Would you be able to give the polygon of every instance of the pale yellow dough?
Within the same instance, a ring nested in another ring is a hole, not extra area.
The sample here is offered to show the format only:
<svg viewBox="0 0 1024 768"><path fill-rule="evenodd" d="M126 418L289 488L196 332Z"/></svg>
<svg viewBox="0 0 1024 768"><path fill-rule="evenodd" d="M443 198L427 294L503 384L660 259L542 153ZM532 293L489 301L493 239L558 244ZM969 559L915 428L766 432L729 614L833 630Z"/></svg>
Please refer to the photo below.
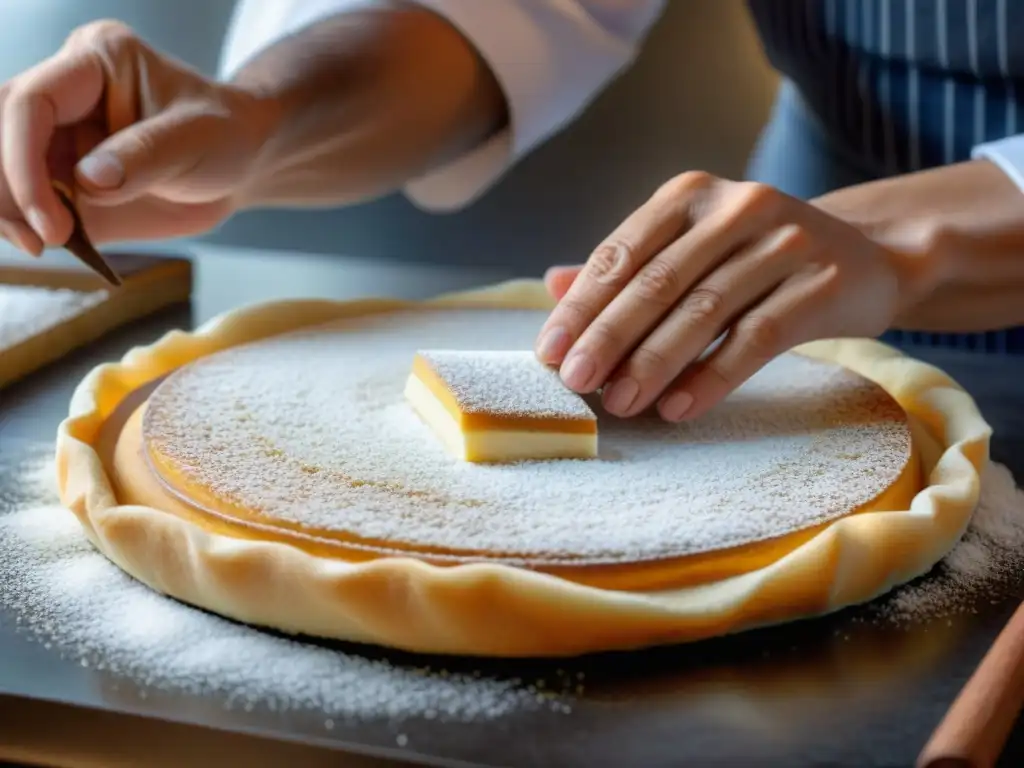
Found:
<svg viewBox="0 0 1024 768"><path fill-rule="evenodd" d="M946 374L874 341L848 339L803 345L797 352L843 365L884 387L908 413L927 484L908 508L861 514L840 518L778 561L757 571L700 586L657 592L618 592L574 584L557 577L499 564L432 565L393 556L356 563L319 557L281 543L237 539L209 531L191 521L148 507L119 505L99 452L103 424L133 391L191 361L226 348L329 321L417 306L409 302L371 300L352 302L299 301L280 302L233 311L192 333L172 332L149 347L133 350L119 363L98 367L78 386L57 440L58 482L63 503L76 514L94 545L121 568L158 591L237 620L291 632L385 645L420 652L502 656L552 656L687 641L830 612L872 598L927 571L951 549L966 528L978 498L981 470L988 458L990 430L971 398ZM428 303L434 306L470 306L547 309L551 301L538 281L515 281L479 291L443 296Z"/></svg>

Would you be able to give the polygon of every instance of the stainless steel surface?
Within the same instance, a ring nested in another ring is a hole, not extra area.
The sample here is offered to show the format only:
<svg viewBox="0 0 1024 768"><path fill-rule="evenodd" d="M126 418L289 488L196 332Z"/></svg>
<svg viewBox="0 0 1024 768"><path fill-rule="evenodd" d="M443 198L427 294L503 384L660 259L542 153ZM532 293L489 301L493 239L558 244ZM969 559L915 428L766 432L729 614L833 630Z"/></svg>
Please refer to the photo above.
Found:
<svg viewBox="0 0 1024 768"><path fill-rule="evenodd" d="M911 629L894 629L856 621L862 614L855 609L829 617L687 646L558 662L503 663L477 660L448 660L442 664L452 671L478 669L493 677L550 678L557 669L585 673L587 688L569 716L545 711L512 716L493 723L467 725L414 719L402 725L409 747L396 752L393 732L385 722L344 725L328 732L318 716L229 709L217 698L166 694L144 696L136 684L67 662L17 634L9 618L0 614L0 693L23 699L48 700L152 720L202 724L211 728L295 741L321 749L385 754L436 765L541 766L595 766L760 765L909 766L1024 592L1022 583L978 606L978 612ZM384 265L357 259L207 250L199 255L194 311L175 311L125 330L0 394L0 497L16 484L18 455L51 438L76 383L96 363L118 357L132 345L149 342L168 328L203 320L238 304L290 296L426 295L509 276L482 271ZM963 352L930 352L926 355L965 383L997 430L992 453L1024 480L1024 360L973 357ZM1002 765L1024 765L1024 732L1018 724ZM411 666L422 666L425 660L374 649L344 650Z"/></svg>

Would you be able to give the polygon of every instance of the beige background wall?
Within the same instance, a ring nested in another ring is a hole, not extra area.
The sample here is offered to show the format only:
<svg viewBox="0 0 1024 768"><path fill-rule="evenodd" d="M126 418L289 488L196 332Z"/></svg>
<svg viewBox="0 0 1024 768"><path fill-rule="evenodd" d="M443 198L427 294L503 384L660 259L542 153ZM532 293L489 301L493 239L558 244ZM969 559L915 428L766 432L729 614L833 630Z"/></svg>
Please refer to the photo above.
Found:
<svg viewBox="0 0 1024 768"><path fill-rule="evenodd" d="M491 263L516 273L534 273L548 263L581 260L589 248L662 181L688 168L701 168L734 177L742 174L748 153L767 114L776 85L749 22L743 0L672 0L637 64L600 97L579 122L532 155L474 207L455 215L423 215L397 196L343 211L250 213L236 218L211 237L218 242L282 247L310 251L347 252L382 258ZM92 18L118 17L132 24L150 41L207 71L212 71L233 0L0 0L0 78L5 78L54 51L69 29Z"/></svg>

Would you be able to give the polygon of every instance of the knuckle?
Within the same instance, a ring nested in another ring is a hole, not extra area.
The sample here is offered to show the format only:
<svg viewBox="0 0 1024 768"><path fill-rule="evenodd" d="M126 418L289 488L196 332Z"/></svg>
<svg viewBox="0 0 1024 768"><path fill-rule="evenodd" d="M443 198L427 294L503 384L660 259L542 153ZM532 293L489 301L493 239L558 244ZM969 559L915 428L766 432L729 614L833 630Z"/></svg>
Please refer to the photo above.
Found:
<svg viewBox="0 0 1024 768"><path fill-rule="evenodd" d="M636 259L635 254L635 249L629 242L622 239L615 239L604 243L595 250L588 261L587 270L592 278L601 284L614 284L625 283L632 271L632 266Z"/></svg>
<svg viewBox="0 0 1024 768"><path fill-rule="evenodd" d="M9 83L4 98L3 105L5 109L13 112L22 110L30 105L35 97L29 79L23 76Z"/></svg>
<svg viewBox="0 0 1024 768"><path fill-rule="evenodd" d="M816 292L819 301L827 303L838 299L844 290L844 286L848 284L849 276L844 274L842 270L835 265L830 265L821 271L819 280L817 281Z"/></svg>
<svg viewBox="0 0 1024 768"><path fill-rule="evenodd" d="M699 368L702 374L711 378L716 389L727 390L732 388L732 381L735 377L730 372L720 361L713 358L705 362L700 364Z"/></svg>
<svg viewBox="0 0 1024 768"><path fill-rule="evenodd" d="M687 197L709 189L714 185L717 177L705 171L691 170L678 175L670 179L659 187L655 194L655 198L674 200Z"/></svg>
<svg viewBox="0 0 1024 768"><path fill-rule="evenodd" d="M615 327L606 322L599 321L592 324L586 331L587 339L586 344L589 350L593 353L594 357L599 359L620 354L625 347L625 339Z"/></svg>
<svg viewBox="0 0 1024 768"><path fill-rule="evenodd" d="M725 307L725 299L721 291L711 286L702 286L693 290L683 301L680 310L696 324L717 319L723 314Z"/></svg>
<svg viewBox="0 0 1024 768"><path fill-rule="evenodd" d="M969 243L970 237L961 228L946 226L930 227L924 232L919 235L919 253L945 254L961 252L966 248L974 247Z"/></svg>
<svg viewBox="0 0 1024 768"><path fill-rule="evenodd" d="M710 188L716 182L717 177L707 171L699 170L691 170L683 173L676 177L677 184L690 191L698 191Z"/></svg>
<svg viewBox="0 0 1024 768"><path fill-rule="evenodd" d="M745 353L759 360L765 360L771 358L781 350L783 337L781 327L775 318L765 315L750 315L742 320L737 326L737 332L742 341L742 347Z"/></svg>
<svg viewBox="0 0 1024 768"><path fill-rule="evenodd" d="M157 141L152 132L145 130L131 130L123 133L118 139L117 154L124 160L139 162L155 158L157 153Z"/></svg>
<svg viewBox="0 0 1024 768"><path fill-rule="evenodd" d="M637 277L636 290L639 299L661 306L667 306L675 302L681 292L681 281L677 269L665 260L655 260L646 265Z"/></svg>
<svg viewBox="0 0 1024 768"><path fill-rule="evenodd" d="M38 101L42 98L38 80L42 65L38 65L21 73L4 85L1 104L5 114L9 111L13 113L30 109L37 106Z"/></svg>
<svg viewBox="0 0 1024 768"><path fill-rule="evenodd" d="M812 243L812 237L809 231L804 226L797 224L789 224L777 230L773 251L791 253L803 252L809 249Z"/></svg>
<svg viewBox="0 0 1024 768"><path fill-rule="evenodd" d="M671 362L664 353L648 345L641 345L632 354L628 366L632 375L639 381L664 381L670 378L672 370Z"/></svg>
<svg viewBox="0 0 1024 768"><path fill-rule="evenodd" d="M759 218L772 218L782 206L784 198L783 193L771 186L760 182L747 182L740 187L736 200L736 208L738 213L744 216L755 216Z"/></svg>
<svg viewBox="0 0 1024 768"><path fill-rule="evenodd" d="M133 30L122 22L115 19L100 19L89 22L74 29L68 36L67 45L85 45L90 47L100 45L121 44L138 39Z"/></svg>
<svg viewBox="0 0 1024 768"><path fill-rule="evenodd" d="M574 325L579 326L584 325L588 322L592 312L590 305L585 301L568 293L558 304L557 310L570 322Z"/></svg>

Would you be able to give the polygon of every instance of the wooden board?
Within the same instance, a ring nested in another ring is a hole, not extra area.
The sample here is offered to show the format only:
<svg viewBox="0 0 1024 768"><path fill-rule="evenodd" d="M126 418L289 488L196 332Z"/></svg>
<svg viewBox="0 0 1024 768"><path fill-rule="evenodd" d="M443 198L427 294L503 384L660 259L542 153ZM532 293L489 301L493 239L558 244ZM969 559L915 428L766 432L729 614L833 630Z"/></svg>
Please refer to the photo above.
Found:
<svg viewBox="0 0 1024 768"><path fill-rule="evenodd" d="M192 264L184 258L119 253L107 255L108 260L124 279L124 285L115 289L108 286L98 277L80 267L56 261L0 260L0 389L127 323L175 304L187 302L192 294Z"/></svg>

